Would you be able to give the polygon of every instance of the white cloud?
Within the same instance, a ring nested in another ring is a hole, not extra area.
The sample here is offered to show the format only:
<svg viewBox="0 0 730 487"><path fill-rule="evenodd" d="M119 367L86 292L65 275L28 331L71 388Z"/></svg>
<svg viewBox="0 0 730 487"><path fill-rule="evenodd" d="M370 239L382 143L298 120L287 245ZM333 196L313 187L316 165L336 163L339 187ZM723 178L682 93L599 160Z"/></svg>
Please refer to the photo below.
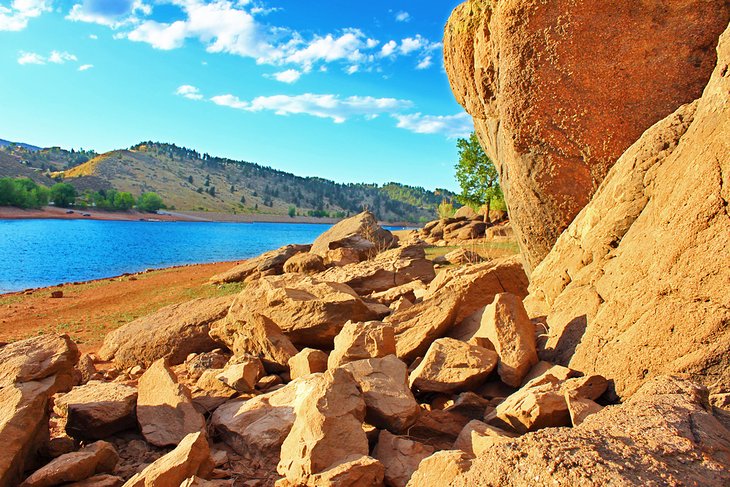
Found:
<svg viewBox="0 0 730 487"><path fill-rule="evenodd" d="M193 100L202 100L203 96L197 87L190 85L182 85L176 90L175 94Z"/></svg>
<svg viewBox="0 0 730 487"><path fill-rule="evenodd" d="M148 16L152 11L151 6L146 4L141 0L84 0L81 3L74 4L66 18L72 21L100 24L115 29L139 22L139 16Z"/></svg>
<svg viewBox="0 0 730 487"><path fill-rule="evenodd" d="M419 61L416 67L416 69L421 70L427 69L432 66L432 56L425 56L424 58Z"/></svg>
<svg viewBox="0 0 730 487"><path fill-rule="evenodd" d="M473 122L470 116L466 113L460 113L455 115L445 116L424 115L419 113L405 115L395 114L393 116L398 122L396 127L420 134L441 134L450 138L467 137L473 130Z"/></svg>
<svg viewBox="0 0 730 487"><path fill-rule="evenodd" d="M392 40L385 44L384 44L381 50L381 54L383 57L387 57L392 55L395 51L398 45L397 41Z"/></svg>
<svg viewBox="0 0 730 487"><path fill-rule="evenodd" d="M74 62L78 61L76 56L67 52L52 51L48 58L48 62L56 64L63 64L67 62Z"/></svg>
<svg viewBox="0 0 730 487"><path fill-rule="evenodd" d="M314 94L308 93L294 96L285 95L263 96L255 98L250 101L244 101L233 95L228 94L211 97L211 101L215 104L251 112L272 111L278 115L305 114L316 117L332 119L336 123L342 123L350 118L359 116L369 118L382 114L393 114L413 105L410 101L391 98L377 98L366 96L353 96L345 98L330 94Z"/></svg>
<svg viewBox="0 0 730 487"><path fill-rule="evenodd" d="M352 65L346 69L346 73L349 75L351 75L357 73L359 70L359 66L357 65Z"/></svg>
<svg viewBox="0 0 730 487"><path fill-rule="evenodd" d="M46 58L36 53L28 52L23 52L21 51L18 58L17 62L22 65L26 65L30 64L41 65L46 64Z"/></svg>
<svg viewBox="0 0 730 487"><path fill-rule="evenodd" d="M294 83L299 80L302 74L301 72L295 69L291 69L279 72L273 74L273 78L281 82L285 83L290 84Z"/></svg>
<svg viewBox="0 0 730 487"><path fill-rule="evenodd" d="M91 69L95 66L91 64L85 64L80 66L79 65L78 71L86 71Z"/></svg>
<svg viewBox="0 0 730 487"><path fill-rule="evenodd" d="M26 29L29 19L39 17L42 13L52 11L50 0L12 0L8 8L0 4L0 31L18 31Z"/></svg>
<svg viewBox="0 0 730 487"><path fill-rule="evenodd" d="M89 37L89 39L94 40L98 40L98 36L94 34L90 34Z"/></svg>
<svg viewBox="0 0 730 487"><path fill-rule="evenodd" d="M396 21L401 22L409 22L411 19L409 12L402 11L397 13L395 17Z"/></svg>

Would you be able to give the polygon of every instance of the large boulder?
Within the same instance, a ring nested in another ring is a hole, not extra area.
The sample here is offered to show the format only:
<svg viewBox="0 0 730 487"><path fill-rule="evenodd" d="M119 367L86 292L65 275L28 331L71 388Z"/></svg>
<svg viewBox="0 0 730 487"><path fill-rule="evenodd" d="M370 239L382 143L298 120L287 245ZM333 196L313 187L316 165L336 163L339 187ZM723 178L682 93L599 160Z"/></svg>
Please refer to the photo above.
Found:
<svg viewBox="0 0 730 487"><path fill-rule="evenodd" d="M423 355L433 340L443 336L456 324L491 302L498 293L510 292L522 298L527 295L528 281L519 259L513 257L447 270L441 273L431 282L423 300L413 306L388 316L385 321L395 326L397 355L408 362Z"/></svg>
<svg viewBox="0 0 730 487"><path fill-rule="evenodd" d="M421 410L409 388L406 365L393 354L382 358L367 359L350 362L342 367L351 373L362 392L366 407L366 421L373 426L380 428L385 428L397 433L404 432L417 420Z"/></svg>
<svg viewBox="0 0 730 487"><path fill-rule="evenodd" d="M575 428L551 428L528 434L501 444L495 444L480 453L468 473L459 476L451 485L461 487L480 485L522 485L527 478L535 486L576 485L598 486L605 485L686 485L725 486L730 483L730 432L713 414L707 403L707 390L681 379L663 377L651 380L623 404L606 407Z"/></svg>
<svg viewBox="0 0 730 487"><path fill-rule="evenodd" d="M98 355L101 360L113 360L118 367L127 368L139 365L148 366L160 358L166 358L173 366L182 363L189 354L211 351L219 345L209 336L210 326L226 316L228 310L233 300L233 296L206 299L197 299L165 307L156 312L133 321L107 334Z"/></svg>
<svg viewBox="0 0 730 487"><path fill-rule="evenodd" d="M136 427L136 419L137 391L134 387L112 382L91 381L86 384L75 388L66 394L56 398L54 402L54 412L60 416L65 422L65 430L68 435L74 438L87 441L104 439L118 432Z"/></svg>
<svg viewBox="0 0 730 487"><path fill-rule="evenodd" d="M618 157L651 125L700 95L715 65L715 42L730 20L730 5L724 1L688 0L673 2L650 0L637 8L634 0L613 0L606 2L559 0L548 2L536 0L470 0L455 9L446 28L444 42L445 65L455 97L473 117L477 133L487 154L497 164L511 217L529 268L533 268L547 255L556 240L591 197Z"/></svg>
<svg viewBox="0 0 730 487"><path fill-rule="evenodd" d="M388 231L383 229L379 226L375 217L371 212L367 211L341 221L328 230L315 240L310 251L324 258L328 256L328 251L340 248L350 248L355 250L363 257L369 257L377 253L390 248L396 243L394 236Z"/></svg>
<svg viewBox="0 0 730 487"><path fill-rule="evenodd" d="M139 380L137 407L137 418L144 437L147 442L160 447L176 445L182 441L189 434L205 430L206 423L204 417L193 406L190 392L183 384L179 384L175 375L166 364L163 358L156 362L143 374Z"/></svg>
<svg viewBox="0 0 730 487"><path fill-rule="evenodd" d="M368 440L362 426L365 415L365 404L357 385L351 374L342 368L338 368L320 375L312 376L313 390L293 407L296 418L292 428L282 446L278 472L294 484L306 484L310 477L323 472L344 462L350 461L352 456L367 456L369 452Z"/></svg>
<svg viewBox="0 0 730 487"><path fill-rule="evenodd" d="M314 373L325 372L327 369L328 355L324 352L320 350L309 348L305 348L289 359L290 377L292 380Z"/></svg>
<svg viewBox="0 0 730 487"><path fill-rule="evenodd" d="M325 270L325 266L323 257L309 252L305 252L296 254L287 260L283 268L284 272L289 273L294 273L315 274Z"/></svg>
<svg viewBox="0 0 730 487"><path fill-rule="evenodd" d="M210 333L212 337L225 343L236 356L251 355L258 356L267 371L274 373L288 371L288 362L298 351L291 342L283 333L279 326L266 316L258 313L249 311L246 305L237 300L232 307L226 319L220 321L211 328Z"/></svg>
<svg viewBox="0 0 730 487"><path fill-rule="evenodd" d="M210 455L210 448L204 432L196 432L188 435L169 453L161 457L148 466L141 472L135 475L125 483L123 487L144 487L155 486L164 487L181 486L186 479L194 476L207 477L213 469L213 462Z"/></svg>
<svg viewBox="0 0 730 487"><path fill-rule="evenodd" d="M48 424L48 404L50 396L57 392L69 390L73 384L74 366L80 357L78 349L68 336L47 335L31 338L6 345L0 348L0 446L0 487L9 487L17 485L26 466L35 457L37 452L49 439Z"/></svg>
<svg viewBox="0 0 730 487"><path fill-rule="evenodd" d="M119 457L113 445L104 441L97 441L75 452L67 453L56 458L46 465L32 474L22 483L20 487L50 487L88 479L96 474L111 473L117 464Z"/></svg>
<svg viewBox="0 0 730 487"><path fill-rule="evenodd" d="M428 283L435 277L433 263L425 258L425 249L421 246L410 246L408 247L401 247L383 252L369 260L340 267L333 267L318 277L325 281L345 283L361 296L384 291L417 280Z"/></svg>
<svg viewBox="0 0 730 487"><path fill-rule="evenodd" d="M256 313L264 316L276 324L295 345L317 348L332 348L333 340L347 321L369 321L377 318L378 314L369 308L353 290L345 284L323 281L316 278L293 274L282 276L265 277L247 286L246 290L239 294L231 307L226 327L233 321L244 321Z"/></svg>
<svg viewBox="0 0 730 487"><path fill-rule="evenodd" d="M346 363L362 359L383 357L395 353L396 348L393 327L377 321L362 323L347 322L334 341L334 349L330 354L328 360L328 368L333 369Z"/></svg>
<svg viewBox="0 0 730 487"><path fill-rule="evenodd" d="M410 386L423 391L448 393L471 389L481 384L497 365L498 356L494 351L450 338L442 338L434 341L431 345L420 363L411 373L409 379Z"/></svg>
<svg viewBox="0 0 730 487"><path fill-rule="evenodd" d="M619 397L627 397L653 376L675 373L688 373L701 383L721 389L730 388L730 308L727 301L730 278L730 221L728 214L730 166L730 78L726 75L730 58L730 30L723 35L718 48L719 63L701 99L680 109L648 130L615 164L591 202L576 218L532 276L531 296L525 303L532 317L547 316L548 336L543 357L585 372L600 374L613 380ZM692 21L706 8L726 6L728 2L687 2L687 14ZM716 13L713 22L723 18Z"/></svg>
<svg viewBox="0 0 730 487"><path fill-rule="evenodd" d="M272 275L278 275L284 273L284 266L287 261L295 255L301 253L310 251L311 245L288 245L262 254L258 256L245 261L229 270L211 277L210 282L214 284L218 284L236 282L241 282L245 280L251 280L261 276Z"/></svg>

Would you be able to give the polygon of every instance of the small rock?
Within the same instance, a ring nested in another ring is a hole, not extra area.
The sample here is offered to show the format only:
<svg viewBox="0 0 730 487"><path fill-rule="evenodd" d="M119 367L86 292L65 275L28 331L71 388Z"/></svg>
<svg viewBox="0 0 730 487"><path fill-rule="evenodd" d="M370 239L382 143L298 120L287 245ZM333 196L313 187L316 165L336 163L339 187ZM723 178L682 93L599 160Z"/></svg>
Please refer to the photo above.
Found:
<svg viewBox="0 0 730 487"><path fill-rule="evenodd" d="M261 378L257 383L255 387L257 390L264 391L268 391L273 388L280 385L284 385L284 380L279 375L273 374Z"/></svg>
<svg viewBox="0 0 730 487"><path fill-rule="evenodd" d="M91 380L98 372L95 366L93 358L90 354L82 354L75 368L79 371L81 378L80 384L85 384Z"/></svg>
<svg viewBox="0 0 730 487"><path fill-rule="evenodd" d="M235 357L235 363L227 365L224 370L217 375L216 378L238 392L253 392L259 379L265 375L264 367L259 359L253 356L245 355L244 357Z"/></svg>
<svg viewBox="0 0 730 487"><path fill-rule="evenodd" d="M325 372L327 368L328 355L322 351L310 348L304 348L289 360L290 375L292 380L301 377L314 373Z"/></svg>
<svg viewBox="0 0 730 487"><path fill-rule="evenodd" d="M379 434L378 442L373 452L373 457L379 460L385 467L384 477L387 485L394 487L405 487L413 474L417 469L421 461L435 452L434 447L412 440L405 436L396 436L383 429Z"/></svg>
<svg viewBox="0 0 730 487"><path fill-rule="evenodd" d="M52 291L50 297L58 299L59 298L63 298L64 294L63 291L58 290L56 291Z"/></svg>
<svg viewBox="0 0 730 487"><path fill-rule="evenodd" d="M479 456L480 453L490 448L495 444L507 442L517 435L500 429L478 420L473 420L466 425L457 438L454 444L454 449L462 450L473 456Z"/></svg>
<svg viewBox="0 0 730 487"><path fill-rule="evenodd" d="M312 253L307 252L297 254L288 259L284 265L283 270L287 273L292 273L315 274L324 271L325 269L324 259L320 256Z"/></svg>
<svg viewBox="0 0 730 487"><path fill-rule="evenodd" d="M65 487L121 487L124 483L124 479L115 475L104 474L93 476L81 481L66 485Z"/></svg>
<svg viewBox="0 0 730 487"><path fill-rule="evenodd" d="M413 474L406 487L439 487L448 486L452 480L461 474L469 470L471 464L471 460L468 454L459 450L447 450L437 452L421 461L417 469Z"/></svg>
<svg viewBox="0 0 730 487"><path fill-rule="evenodd" d="M98 441L87 446L76 452L68 453L57 458L31 475L22 483L20 487L49 487L70 482L74 482L84 480L96 474L112 472L119 459L117 452L111 444L103 441Z"/></svg>
<svg viewBox="0 0 730 487"><path fill-rule="evenodd" d="M328 368L333 369L348 362L362 359L383 357L395 353L395 341L393 327L376 321L362 323L347 322L335 339L333 352L329 355Z"/></svg>
<svg viewBox="0 0 730 487"><path fill-rule="evenodd" d="M589 416L602 410L602 406L590 399L578 397L567 390L565 393L565 398L569 413L572 425L575 427L580 425Z"/></svg>

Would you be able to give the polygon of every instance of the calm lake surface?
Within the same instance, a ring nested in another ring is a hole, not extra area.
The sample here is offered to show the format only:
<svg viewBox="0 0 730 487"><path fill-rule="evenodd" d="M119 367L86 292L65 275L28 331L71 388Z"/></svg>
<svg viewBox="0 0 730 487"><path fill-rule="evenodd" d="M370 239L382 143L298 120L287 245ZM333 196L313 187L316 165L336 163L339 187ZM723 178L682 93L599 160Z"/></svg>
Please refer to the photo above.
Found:
<svg viewBox="0 0 730 487"><path fill-rule="evenodd" d="M65 282L83 281L115 276L120 274L176 265L245 259L290 243L311 243L332 225L321 224L169 222L106 221L74 220L0 220L0 293L53 285Z"/></svg>

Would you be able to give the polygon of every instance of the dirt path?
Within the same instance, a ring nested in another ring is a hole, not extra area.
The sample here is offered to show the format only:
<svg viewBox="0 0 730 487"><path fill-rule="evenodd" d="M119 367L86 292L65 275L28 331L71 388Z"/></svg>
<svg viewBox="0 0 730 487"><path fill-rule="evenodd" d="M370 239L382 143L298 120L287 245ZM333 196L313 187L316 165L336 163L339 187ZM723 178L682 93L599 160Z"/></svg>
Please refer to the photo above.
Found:
<svg viewBox="0 0 730 487"><path fill-rule="evenodd" d="M77 342L83 351L93 351L99 347L106 333L141 316L151 313L167 305L201 297L208 297L234 293L243 287L238 284L215 286L207 284L208 279L213 275L228 269L237 263L229 262L176 267L78 284L70 284L34 290L30 294L14 293L0 295L0 341L13 341L44 333L67 333ZM63 298L51 298L51 292L63 291Z"/></svg>

